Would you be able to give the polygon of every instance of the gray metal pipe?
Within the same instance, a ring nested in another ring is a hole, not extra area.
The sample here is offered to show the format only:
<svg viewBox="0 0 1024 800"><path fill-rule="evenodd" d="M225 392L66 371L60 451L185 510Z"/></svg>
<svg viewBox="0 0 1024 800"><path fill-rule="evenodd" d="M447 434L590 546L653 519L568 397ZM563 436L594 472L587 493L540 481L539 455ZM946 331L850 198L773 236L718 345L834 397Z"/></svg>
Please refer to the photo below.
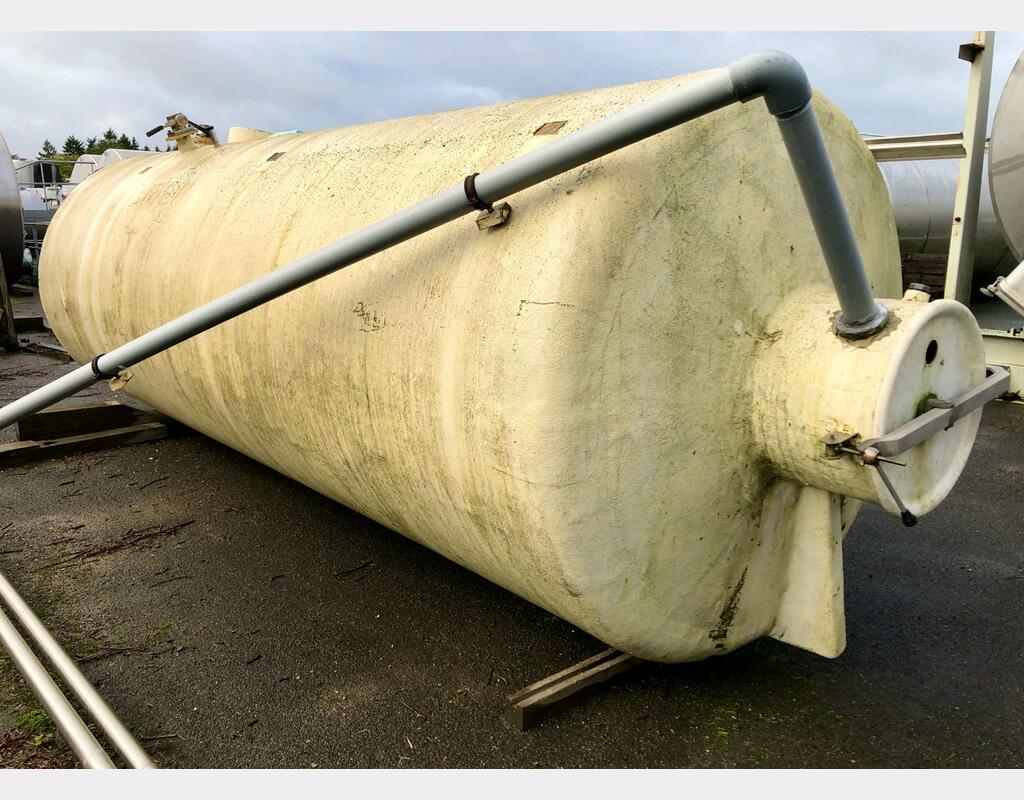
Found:
<svg viewBox="0 0 1024 800"><path fill-rule="evenodd" d="M776 118L792 163L834 286L843 312L834 323L841 334L850 338L859 338L872 335L884 325L888 311L873 298L869 282L835 176L830 164L813 108L809 103L791 114Z"/></svg>
<svg viewBox="0 0 1024 800"><path fill-rule="evenodd" d="M36 644L113 745L131 767L146 769L155 767L149 756L38 618L2 573L0 573L0 597L29 636Z"/></svg>
<svg viewBox="0 0 1024 800"><path fill-rule="evenodd" d="M836 322L837 332L849 338L860 338L872 335L885 325L888 311L875 301L844 204L811 103L812 90L804 70L795 59L780 51L763 50L744 57L730 64L729 72L739 100L743 103L762 96L769 111L775 116L819 241L842 311Z"/></svg>
<svg viewBox="0 0 1024 800"><path fill-rule="evenodd" d="M740 59L725 69L714 70L656 98L650 99L476 176L475 185L479 198L490 204L556 175L733 102L764 98L769 110L777 116L838 295L842 313L837 327L841 334L853 337L870 335L885 325L885 311L873 301L863 266L813 112L800 115L801 109L809 110L811 90L802 67L787 54L763 50ZM252 281L95 359L92 365L82 367L0 409L0 429L120 371L264 303L470 212L464 187L460 184ZM789 115L797 121L784 122Z"/></svg>
<svg viewBox="0 0 1024 800"><path fill-rule="evenodd" d="M42 665L4 612L0 608L0 640L16 666L47 711L71 748L85 767L95 769L113 769L114 765L101 746Z"/></svg>

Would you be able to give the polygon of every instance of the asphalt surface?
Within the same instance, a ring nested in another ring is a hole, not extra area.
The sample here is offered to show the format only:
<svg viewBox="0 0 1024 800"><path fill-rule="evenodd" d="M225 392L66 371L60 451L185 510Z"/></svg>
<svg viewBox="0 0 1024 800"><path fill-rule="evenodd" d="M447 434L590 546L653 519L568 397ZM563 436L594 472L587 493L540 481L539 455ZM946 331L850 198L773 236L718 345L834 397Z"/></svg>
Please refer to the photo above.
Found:
<svg viewBox="0 0 1024 800"><path fill-rule="evenodd" d="M871 506L862 511L845 544L848 646L841 658L828 660L767 639L723 657L684 666L645 665L614 680L580 704L524 734L501 719L505 695L603 649L601 642L410 541L200 435L7 469L0 476L0 567L34 605L124 720L164 767L1024 767L1024 602L1024 531L1024 405L990 404L967 471L946 503L911 530ZM0 356L0 396L15 395L68 368L36 356ZM17 700L0 697L0 730L15 723Z"/></svg>

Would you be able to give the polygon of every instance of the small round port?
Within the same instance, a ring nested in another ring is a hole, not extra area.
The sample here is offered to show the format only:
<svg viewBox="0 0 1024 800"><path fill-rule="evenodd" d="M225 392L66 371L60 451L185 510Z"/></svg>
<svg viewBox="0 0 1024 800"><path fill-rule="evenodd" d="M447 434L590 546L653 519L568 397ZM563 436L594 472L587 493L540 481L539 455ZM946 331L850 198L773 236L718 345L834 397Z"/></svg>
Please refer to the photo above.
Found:
<svg viewBox="0 0 1024 800"><path fill-rule="evenodd" d="M934 339L929 342L926 349L925 358L926 364L931 364L936 358L938 350L938 342Z"/></svg>

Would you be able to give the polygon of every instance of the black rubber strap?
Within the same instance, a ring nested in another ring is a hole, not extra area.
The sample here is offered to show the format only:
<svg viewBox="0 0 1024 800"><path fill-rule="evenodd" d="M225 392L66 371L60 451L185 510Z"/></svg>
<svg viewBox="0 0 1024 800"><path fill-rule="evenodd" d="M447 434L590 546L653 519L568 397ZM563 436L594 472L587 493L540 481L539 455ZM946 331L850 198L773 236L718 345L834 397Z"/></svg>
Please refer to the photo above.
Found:
<svg viewBox="0 0 1024 800"><path fill-rule="evenodd" d="M112 373L112 374L101 371L98 364L100 358L106 354L104 353L100 353L93 358L90 365L94 376L98 379L112 379L118 377L119 371Z"/></svg>
<svg viewBox="0 0 1024 800"><path fill-rule="evenodd" d="M489 212L493 211L493 205L485 202L477 195L475 184L475 179L480 173L473 173L465 178L464 183L464 189L467 199L468 204L476 210Z"/></svg>

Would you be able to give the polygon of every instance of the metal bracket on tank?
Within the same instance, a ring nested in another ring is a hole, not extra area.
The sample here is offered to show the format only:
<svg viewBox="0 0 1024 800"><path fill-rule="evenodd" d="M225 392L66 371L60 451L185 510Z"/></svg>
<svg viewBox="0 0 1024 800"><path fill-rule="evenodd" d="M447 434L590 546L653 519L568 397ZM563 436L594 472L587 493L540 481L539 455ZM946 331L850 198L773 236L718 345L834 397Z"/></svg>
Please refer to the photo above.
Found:
<svg viewBox="0 0 1024 800"><path fill-rule="evenodd" d="M857 447L862 452L873 447L881 456L893 456L898 455L922 443L936 434L951 427L960 419L981 408L1008 391L1010 382L1010 372L1002 366L986 365L986 380L950 401L932 401L932 408L886 435L865 441Z"/></svg>
<svg viewBox="0 0 1024 800"><path fill-rule="evenodd" d="M481 213L476 219L476 224L479 230L485 230L490 228L499 226L507 222L511 213L511 208L510 204L504 202L495 205L493 209Z"/></svg>
<svg viewBox="0 0 1024 800"><path fill-rule="evenodd" d="M875 468L898 508L904 525L911 527L917 524L918 518L907 509L881 465L885 463L905 468L905 463L892 460L881 456L875 447L856 447L853 443L858 434L839 431L832 431L818 440L825 445L826 452L825 458L836 459L846 456L851 456L859 466L869 466Z"/></svg>
<svg viewBox="0 0 1024 800"><path fill-rule="evenodd" d="M495 204L489 203L480 198L476 191L475 180L479 173L473 173L464 179L463 187L467 200L467 204L472 208L481 212L476 219L476 223L479 230L484 230L501 225L508 221L511 213L511 206L506 202Z"/></svg>
<svg viewBox="0 0 1024 800"><path fill-rule="evenodd" d="M986 365L986 380L950 401L934 399L928 402L930 409L886 435L854 444L857 434L833 430L818 440L825 445L825 458L836 459L848 454L860 465L875 468L899 510L904 525L911 527L917 524L918 517L908 510L882 466L884 464L905 467L906 463L897 461L892 458L917 446L943 430L948 430L958 421L1005 393L1009 389L1010 376L1006 367Z"/></svg>

